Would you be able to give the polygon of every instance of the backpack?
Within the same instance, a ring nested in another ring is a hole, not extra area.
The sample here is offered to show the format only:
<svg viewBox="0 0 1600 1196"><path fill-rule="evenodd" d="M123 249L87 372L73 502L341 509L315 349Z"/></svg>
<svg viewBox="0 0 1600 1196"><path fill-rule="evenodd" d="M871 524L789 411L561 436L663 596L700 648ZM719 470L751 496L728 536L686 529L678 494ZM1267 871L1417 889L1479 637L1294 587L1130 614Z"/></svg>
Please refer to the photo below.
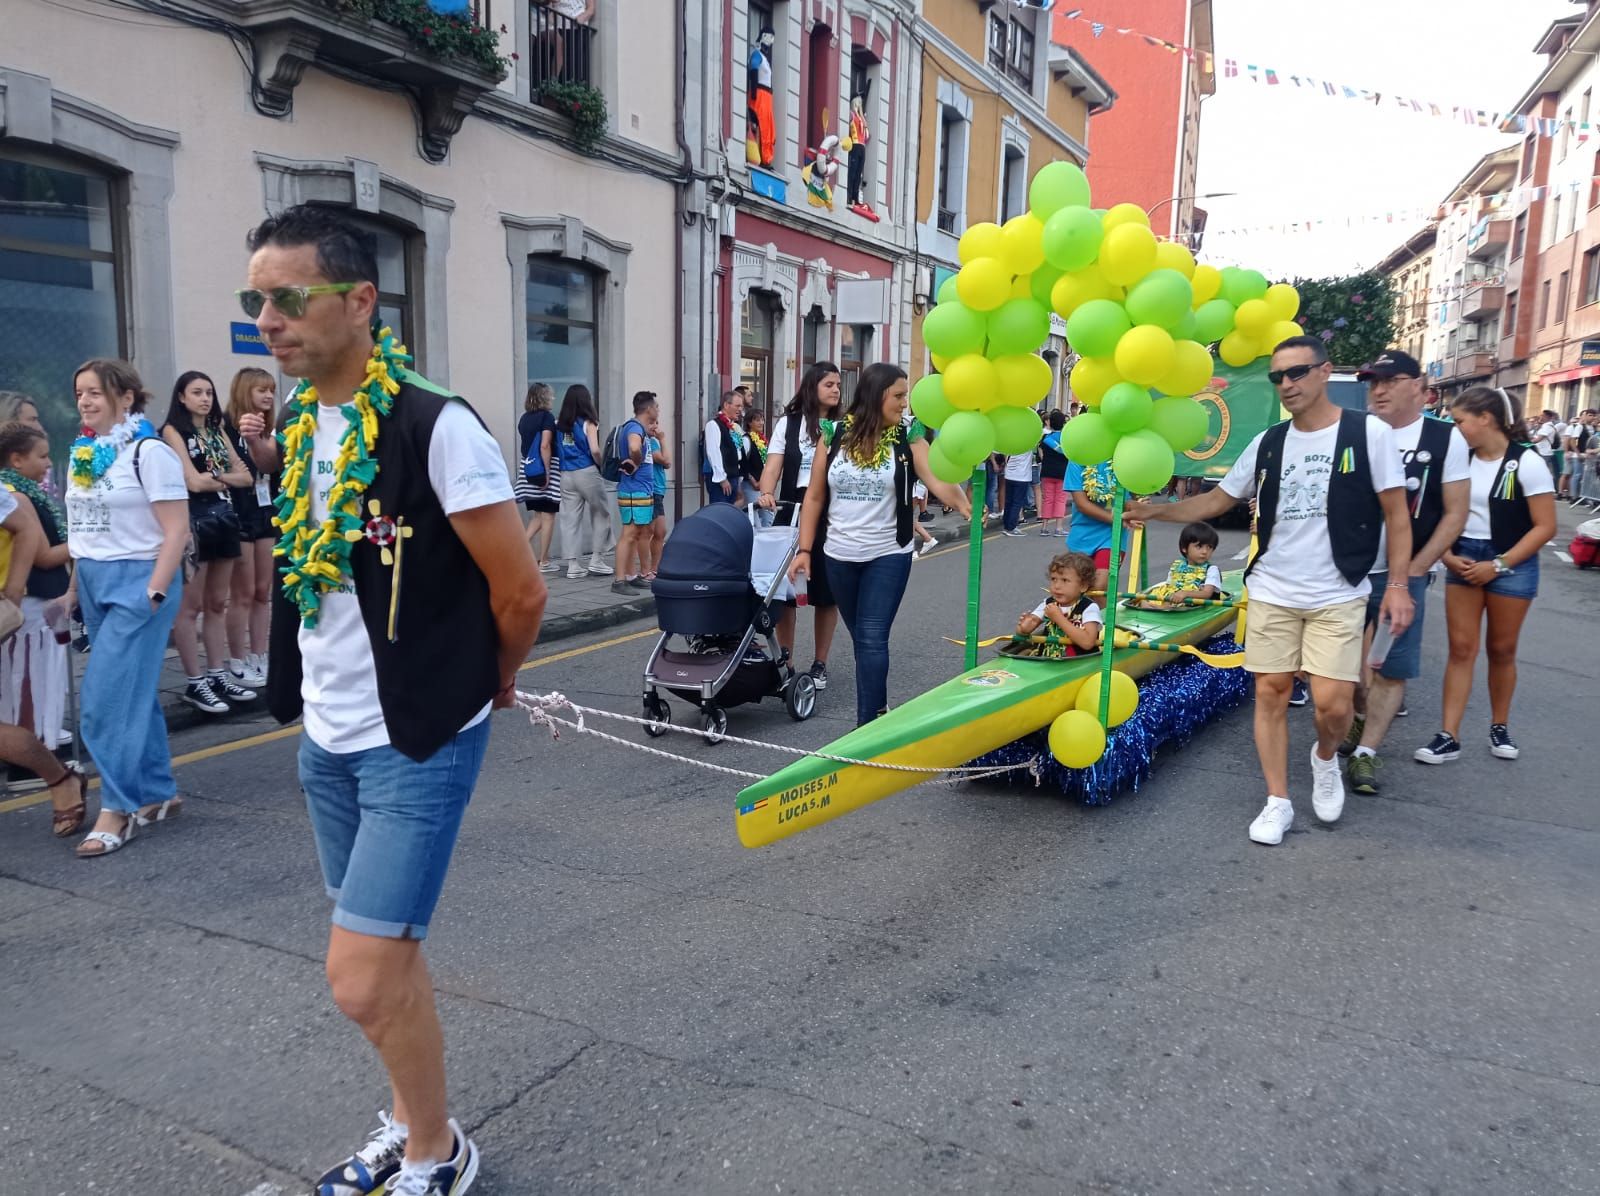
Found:
<svg viewBox="0 0 1600 1196"><path fill-rule="evenodd" d="M619 434L627 424L611 429L604 444L600 472L603 479L614 482L618 481L621 475L621 459L618 452L619 444Z"/></svg>

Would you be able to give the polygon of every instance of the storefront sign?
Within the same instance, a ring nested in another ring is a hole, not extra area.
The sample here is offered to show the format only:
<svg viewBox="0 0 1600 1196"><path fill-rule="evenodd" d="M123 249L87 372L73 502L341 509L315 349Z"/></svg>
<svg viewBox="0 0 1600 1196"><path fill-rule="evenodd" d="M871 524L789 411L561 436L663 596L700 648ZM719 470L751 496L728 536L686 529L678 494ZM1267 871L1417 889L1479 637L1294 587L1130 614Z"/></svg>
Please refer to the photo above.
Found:
<svg viewBox="0 0 1600 1196"><path fill-rule="evenodd" d="M270 350L265 344L259 331L253 323L245 322L230 322L231 353L238 355L270 355Z"/></svg>
<svg viewBox="0 0 1600 1196"><path fill-rule="evenodd" d="M1584 341L1581 346L1578 364L1580 366L1600 366L1600 341Z"/></svg>

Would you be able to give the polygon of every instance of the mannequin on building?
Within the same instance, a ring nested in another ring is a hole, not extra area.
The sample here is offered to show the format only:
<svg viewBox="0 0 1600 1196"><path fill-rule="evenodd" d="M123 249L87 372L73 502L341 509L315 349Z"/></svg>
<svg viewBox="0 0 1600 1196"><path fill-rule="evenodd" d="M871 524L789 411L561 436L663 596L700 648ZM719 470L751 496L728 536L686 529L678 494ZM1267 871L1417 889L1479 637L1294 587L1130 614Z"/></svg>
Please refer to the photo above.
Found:
<svg viewBox="0 0 1600 1196"><path fill-rule="evenodd" d="M829 134L820 147L808 148L806 165L802 169L801 178L807 192L807 202L816 207L833 208L833 184L839 170L839 163L833 153L841 143L838 137Z"/></svg>
<svg viewBox="0 0 1600 1196"><path fill-rule="evenodd" d="M771 55L775 39L774 31L770 27L762 29L756 47L752 50L748 64L747 163L770 168L773 163L776 145L776 134L773 101L773 76Z"/></svg>
<svg viewBox="0 0 1600 1196"><path fill-rule="evenodd" d="M866 200L864 193L864 173L867 157L867 144L870 139L870 131L864 112L865 95L857 95L852 98L849 120L849 132L843 144L847 153L847 188L849 209L856 214L875 223L879 221L879 217Z"/></svg>

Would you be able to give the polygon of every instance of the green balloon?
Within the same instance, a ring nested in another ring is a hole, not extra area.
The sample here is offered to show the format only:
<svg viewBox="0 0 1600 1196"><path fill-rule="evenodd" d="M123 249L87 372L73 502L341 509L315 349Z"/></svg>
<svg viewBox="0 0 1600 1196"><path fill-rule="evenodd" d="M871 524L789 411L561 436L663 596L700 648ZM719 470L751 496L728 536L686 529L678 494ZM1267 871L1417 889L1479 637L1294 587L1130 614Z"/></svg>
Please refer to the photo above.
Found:
<svg viewBox="0 0 1600 1196"><path fill-rule="evenodd" d="M1195 313L1195 339L1204 344L1210 344L1221 340L1234 330L1235 306L1227 300L1219 298L1203 304Z"/></svg>
<svg viewBox="0 0 1600 1196"><path fill-rule="evenodd" d="M1030 298L1017 298L1007 301L989 315L987 324L988 354L991 358L1036 352L1049 336L1050 324L1048 307Z"/></svg>
<svg viewBox="0 0 1600 1196"><path fill-rule="evenodd" d="M1169 330L1175 341L1190 340L1197 340L1197 323L1195 313L1187 310L1183 315Z"/></svg>
<svg viewBox="0 0 1600 1196"><path fill-rule="evenodd" d="M940 304L926 314L923 325L923 340L929 351L951 359L970 353L982 352L987 326L986 315L956 301Z"/></svg>
<svg viewBox="0 0 1600 1196"><path fill-rule="evenodd" d="M940 480L953 485L962 483L971 475L972 470L951 460L944 450L942 435L933 442L929 449L929 463L932 473Z"/></svg>
<svg viewBox="0 0 1600 1196"><path fill-rule="evenodd" d="M1159 434L1174 452L1184 452L1194 448L1204 440L1209 431L1209 416L1204 406L1193 398L1167 397L1154 402L1147 428Z"/></svg>
<svg viewBox="0 0 1600 1196"><path fill-rule="evenodd" d="M1153 402L1147 389L1131 382L1121 382L1111 387L1102 398L1100 412L1107 425L1116 433L1125 434L1136 432L1146 427L1151 421Z"/></svg>
<svg viewBox="0 0 1600 1196"><path fill-rule="evenodd" d="M1130 493L1149 495L1159 492L1171 481L1174 468L1173 448L1154 430L1146 429L1123 436L1117 443L1113 453L1113 467L1119 481Z"/></svg>
<svg viewBox="0 0 1600 1196"><path fill-rule="evenodd" d="M1121 337L1132 328L1132 323L1121 305L1112 300L1096 299L1083 303L1070 316L1067 323L1068 342L1074 350L1083 356L1102 357L1112 356Z"/></svg>
<svg viewBox="0 0 1600 1196"><path fill-rule="evenodd" d="M1191 311L1194 296L1191 283L1177 270L1159 267L1149 273L1129 290L1124 304L1128 315L1136 324L1154 324L1170 330Z"/></svg>
<svg viewBox="0 0 1600 1196"><path fill-rule="evenodd" d="M1265 284L1258 292L1255 288L1255 278L1261 278L1263 285L1266 281L1259 274L1236 267L1225 267L1220 271L1221 279L1219 295L1236 308L1249 299L1261 297L1265 292Z"/></svg>
<svg viewBox="0 0 1600 1196"><path fill-rule="evenodd" d="M1048 164L1036 173L1029 187L1029 201L1033 214L1043 222L1059 210L1071 206L1087 207L1090 200L1090 185L1082 169L1070 162L1057 160Z"/></svg>
<svg viewBox="0 0 1600 1196"><path fill-rule="evenodd" d="M1270 286L1269 281L1262 272L1252 269L1243 270L1244 284L1247 289L1247 298L1255 299L1264 297Z"/></svg>
<svg viewBox="0 0 1600 1196"><path fill-rule="evenodd" d="M983 414L972 411L957 411L946 420L935 443L942 446L948 459L954 464L963 465L969 472L995 450L994 428Z"/></svg>
<svg viewBox="0 0 1600 1196"><path fill-rule="evenodd" d="M1084 268L1095 261L1104 235L1100 217L1085 207L1064 207L1053 214L1045 221L1042 239L1043 252L1047 262L1063 271L1072 271Z"/></svg>
<svg viewBox="0 0 1600 1196"><path fill-rule="evenodd" d="M936 304L942 304L959 300L955 284L955 276L953 275L941 284L936 294Z"/></svg>
<svg viewBox="0 0 1600 1196"><path fill-rule="evenodd" d="M1030 278L1030 290L1034 299L1043 305L1048 311L1052 306L1052 292L1055 284L1064 272L1055 268L1047 262L1034 271Z"/></svg>
<svg viewBox="0 0 1600 1196"><path fill-rule="evenodd" d="M1117 435L1106 423L1102 415L1094 412L1087 412L1077 415L1068 421L1061 434L1061 451L1072 461L1083 466L1093 466L1109 459L1117 442Z"/></svg>
<svg viewBox="0 0 1600 1196"><path fill-rule="evenodd" d="M925 425L937 430L958 410L945 398L943 377L937 374L923 376L912 388L909 397L913 414Z"/></svg>
<svg viewBox="0 0 1600 1196"><path fill-rule="evenodd" d="M1043 423L1037 411L1029 407L1002 406L992 410L986 415L994 429L994 450L1009 456L1031 452L1039 443L1043 434Z"/></svg>

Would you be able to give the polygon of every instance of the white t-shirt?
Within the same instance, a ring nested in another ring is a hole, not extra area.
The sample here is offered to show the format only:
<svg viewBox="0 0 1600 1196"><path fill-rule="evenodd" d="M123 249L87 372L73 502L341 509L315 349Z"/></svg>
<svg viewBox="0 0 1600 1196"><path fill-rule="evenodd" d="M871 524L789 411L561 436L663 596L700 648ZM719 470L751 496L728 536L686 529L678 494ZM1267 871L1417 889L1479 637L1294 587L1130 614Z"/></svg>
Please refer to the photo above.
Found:
<svg viewBox="0 0 1600 1196"><path fill-rule="evenodd" d="M17 506L17 500L15 494L8 487L0 486L0 521L7 519Z"/></svg>
<svg viewBox="0 0 1600 1196"><path fill-rule="evenodd" d="M1257 562L1250 575L1250 596L1265 603L1310 611L1362 598L1371 592L1365 575L1354 587L1344 579L1335 564L1328 528L1327 501L1340 423L1336 421L1324 429L1308 433L1289 427L1283 450L1277 516L1268 553ZM1387 425L1375 417L1366 417L1368 456L1374 492L1405 487L1404 474ZM1236 499L1246 499L1256 494L1256 462L1263 433L1253 439L1221 482L1222 489Z"/></svg>
<svg viewBox="0 0 1600 1196"><path fill-rule="evenodd" d="M390 743L379 700L374 659L353 583L347 578L341 585L323 594L316 628L300 627L298 639L303 661L302 693L306 733L324 750L341 754L366 750ZM463 403L446 403L435 424L429 447L428 471L430 483L447 515L513 499L512 491L498 444ZM332 466L347 425L340 409L318 406L310 506L311 520L319 523L327 517L327 494L336 478ZM471 727L489 714L487 705L465 725Z"/></svg>
<svg viewBox="0 0 1600 1196"><path fill-rule="evenodd" d="M1458 429L1451 427L1445 460L1440 467L1442 471L1441 477L1444 484L1466 481L1469 476L1470 449ZM1422 416L1403 428L1391 428L1390 434L1401 464L1402 473L1413 454L1417 452L1424 421ZM1387 575L1387 533L1385 527L1380 536L1379 551L1372 573ZM1413 481L1407 477L1404 482L1407 489L1407 509L1413 511L1422 491L1420 478L1414 491L1411 487ZM1421 550L1423 544L1412 543L1413 557ZM1431 468L1435 463L1423 462Z"/></svg>
<svg viewBox="0 0 1600 1196"><path fill-rule="evenodd" d="M1103 624L1103 615L1100 607L1095 602L1090 602L1079 615L1077 620L1080 625L1095 624ZM1035 617L1046 621L1045 609L1050 599L1047 597L1038 604L1031 613Z"/></svg>
<svg viewBox="0 0 1600 1196"><path fill-rule="evenodd" d="M1490 493L1504 457L1485 460L1473 455L1470 465L1470 493L1469 510L1463 536L1471 539L1488 540L1491 536L1489 509ZM1543 458L1525 452L1519 460L1517 486L1523 496L1555 493L1550 469Z"/></svg>
<svg viewBox="0 0 1600 1196"><path fill-rule="evenodd" d="M148 438L143 444L136 440L124 448L103 475L87 490L69 482L65 498L70 556L80 560L155 560L163 542L162 529L150 504L159 501L188 501L182 463L175 452L159 438ZM140 470L135 474L132 460L137 450Z"/></svg>
<svg viewBox="0 0 1600 1196"><path fill-rule="evenodd" d="M852 562L870 561L889 554L913 552L915 537L903 547L896 542L896 507L894 491L894 463L892 455L881 468L862 467L851 461L846 453L840 452L833 459L828 472L829 498L827 540L825 550L829 557Z"/></svg>
<svg viewBox="0 0 1600 1196"><path fill-rule="evenodd" d="M804 418L791 419L787 415L776 418L768 449L769 458L775 455L781 459L787 452L789 429L792 421L798 436L800 464L796 485L803 490L808 486L817 446L810 436Z"/></svg>
<svg viewBox="0 0 1600 1196"><path fill-rule="evenodd" d="M1029 452L1007 456L1004 468L1004 477L1008 481L1032 482L1032 470L1033 454Z"/></svg>
<svg viewBox="0 0 1600 1196"><path fill-rule="evenodd" d="M1533 446L1541 457L1550 457L1554 446L1558 441L1558 425L1551 421L1546 421L1538 426L1533 434Z"/></svg>

